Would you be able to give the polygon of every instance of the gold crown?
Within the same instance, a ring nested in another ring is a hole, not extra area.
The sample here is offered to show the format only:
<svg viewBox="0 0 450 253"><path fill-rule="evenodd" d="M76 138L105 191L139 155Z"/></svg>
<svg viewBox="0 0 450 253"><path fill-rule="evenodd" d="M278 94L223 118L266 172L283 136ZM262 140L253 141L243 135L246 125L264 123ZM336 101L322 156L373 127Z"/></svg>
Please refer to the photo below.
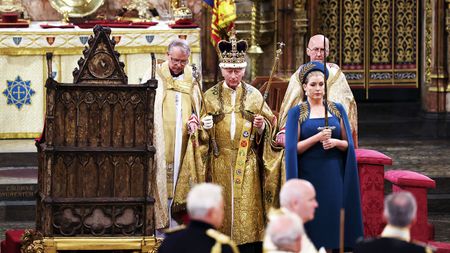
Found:
<svg viewBox="0 0 450 253"><path fill-rule="evenodd" d="M245 40L241 40L237 41L236 37L236 33L233 27L230 33L230 41L222 40L218 42L218 47L220 62L219 66L223 68L244 68L247 66L246 57L245 59L247 48L248 50L248 45Z"/></svg>

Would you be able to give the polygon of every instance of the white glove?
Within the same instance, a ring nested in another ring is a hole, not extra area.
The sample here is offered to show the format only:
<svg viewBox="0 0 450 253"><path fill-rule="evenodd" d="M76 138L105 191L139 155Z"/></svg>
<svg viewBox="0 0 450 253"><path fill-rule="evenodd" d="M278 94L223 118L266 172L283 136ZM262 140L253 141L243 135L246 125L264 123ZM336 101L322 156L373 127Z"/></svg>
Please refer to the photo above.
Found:
<svg viewBox="0 0 450 253"><path fill-rule="evenodd" d="M214 123L213 120L213 116L211 115L207 115L209 116L206 116L201 120L203 125L203 129L207 130L212 128Z"/></svg>

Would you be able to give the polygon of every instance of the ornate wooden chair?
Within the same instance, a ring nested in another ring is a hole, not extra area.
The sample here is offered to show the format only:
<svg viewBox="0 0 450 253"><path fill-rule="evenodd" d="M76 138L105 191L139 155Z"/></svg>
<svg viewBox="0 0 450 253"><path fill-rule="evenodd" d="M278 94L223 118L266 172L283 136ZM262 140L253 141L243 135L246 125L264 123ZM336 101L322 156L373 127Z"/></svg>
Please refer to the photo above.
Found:
<svg viewBox="0 0 450 253"><path fill-rule="evenodd" d="M154 199L151 194L154 180L153 159L155 149L152 143L153 129L153 108L157 81L152 72L152 78L144 84L128 84L123 63L119 61L119 53L114 50L114 40L110 39L111 29L96 26L88 42L90 46L83 49L83 57L78 62L79 67L73 71L74 83L59 83L52 78L52 54L47 54L48 71L44 138L38 143L39 159L37 218L37 230L43 233L46 252L55 252L59 250L109 250L113 249L144 250L144 246L154 244Z"/></svg>

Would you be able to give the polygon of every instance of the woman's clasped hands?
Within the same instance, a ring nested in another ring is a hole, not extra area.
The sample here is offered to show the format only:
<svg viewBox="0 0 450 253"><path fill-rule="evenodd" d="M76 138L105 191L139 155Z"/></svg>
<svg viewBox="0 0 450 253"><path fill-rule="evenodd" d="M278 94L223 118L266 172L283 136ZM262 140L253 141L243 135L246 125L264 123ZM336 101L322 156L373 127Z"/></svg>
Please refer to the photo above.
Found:
<svg viewBox="0 0 450 253"><path fill-rule="evenodd" d="M319 138L319 140L322 144L324 149L327 150L335 147L336 145L336 139L331 138L332 134L332 130L330 128L326 128L322 130L317 134Z"/></svg>

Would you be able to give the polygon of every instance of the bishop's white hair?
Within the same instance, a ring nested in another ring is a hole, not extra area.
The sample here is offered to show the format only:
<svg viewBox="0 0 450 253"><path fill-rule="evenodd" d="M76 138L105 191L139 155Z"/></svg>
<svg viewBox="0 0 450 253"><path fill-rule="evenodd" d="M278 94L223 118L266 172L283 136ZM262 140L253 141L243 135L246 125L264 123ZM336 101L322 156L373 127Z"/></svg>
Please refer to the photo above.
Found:
<svg viewBox="0 0 450 253"><path fill-rule="evenodd" d="M187 211L191 218L201 219L205 217L210 209L217 207L220 207L221 202L223 201L222 190L220 186L210 183L202 183L194 186L189 192L187 198Z"/></svg>

